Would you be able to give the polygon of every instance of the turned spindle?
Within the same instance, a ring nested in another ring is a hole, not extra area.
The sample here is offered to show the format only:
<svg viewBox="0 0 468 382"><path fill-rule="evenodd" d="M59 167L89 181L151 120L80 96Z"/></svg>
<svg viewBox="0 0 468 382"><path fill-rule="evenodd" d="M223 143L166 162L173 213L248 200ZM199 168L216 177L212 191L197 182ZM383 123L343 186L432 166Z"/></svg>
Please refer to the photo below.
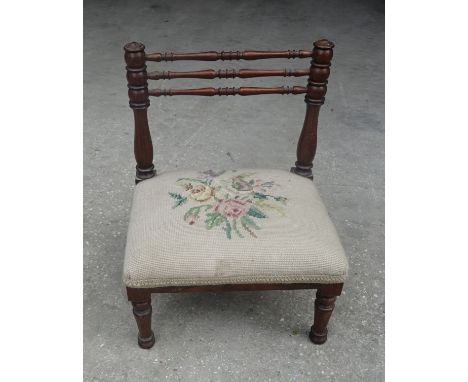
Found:
<svg viewBox="0 0 468 382"><path fill-rule="evenodd" d="M231 60L255 60L277 58L285 58L289 59L300 58L307 58L312 56L312 52L305 50L289 50L285 51L225 51L219 52L211 51L207 52L187 53L159 52L147 54L145 59L148 61L163 62L168 62L184 60L204 61Z"/></svg>
<svg viewBox="0 0 468 382"><path fill-rule="evenodd" d="M211 69L184 72L172 71L155 71L148 73L148 80L168 80L180 78L188 78L211 79L220 78L220 79L243 78L268 77L294 77L309 76L309 69L265 69L261 70L257 69L221 69L217 70Z"/></svg>
<svg viewBox="0 0 468 382"><path fill-rule="evenodd" d="M145 46L137 42L132 42L124 45L128 86L129 104L134 113L135 132L134 139L134 151L136 162L136 176L135 181L138 182L155 176L155 172L153 162L153 147L148 123L147 110L150 104L148 94L145 52Z"/></svg>
<svg viewBox="0 0 468 382"><path fill-rule="evenodd" d="M246 96L250 96L264 94L301 94L306 93L307 89L305 87L297 86L284 86L282 87L274 87L269 88L265 87L241 87L237 88L233 87L215 88L211 87L207 88L183 89L151 89L148 91L148 95L157 97L164 96L179 96L183 95L198 96L231 96L235 95Z"/></svg>
<svg viewBox="0 0 468 382"><path fill-rule="evenodd" d="M304 122L297 148L297 161L291 171L297 174L308 178L313 179L312 169L317 145L317 130L320 107L324 103L333 52L334 44L330 41L323 39L315 42L312 54L312 58L305 99L307 106Z"/></svg>

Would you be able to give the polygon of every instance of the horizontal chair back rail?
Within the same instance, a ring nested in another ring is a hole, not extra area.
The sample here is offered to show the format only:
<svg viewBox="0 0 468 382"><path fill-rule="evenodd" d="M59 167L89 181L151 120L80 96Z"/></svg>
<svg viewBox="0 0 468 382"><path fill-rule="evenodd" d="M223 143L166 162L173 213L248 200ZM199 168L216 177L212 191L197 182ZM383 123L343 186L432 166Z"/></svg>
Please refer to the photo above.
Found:
<svg viewBox="0 0 468 382"><path fill-rule="evenodd" d="M193 53L174 53L170 52L162 53L150 53L145 55L146 61L165 62L188 60L201 61L234 60L253 60L277 58L285 58L289 59L296 58L312 58L313 51L307 50L268 51L252 51L248 50L246 51L241 51L217 52L213 51Z"/></svg>
<svg viewBox="0 0 468 382"><path fill-rule="evenodd" d="M218 52L210 51L195 53L146 53L144 44L137 42L130 42L124 46L128 86L129 104L133 110L135 122L134 149L136 162L136 183L151 178L156 175L153 159L153 148L147 113L150 103L150 97L193 96L203 96L207 97L229 95L249 96L267 94L305 94L306 114L297 145L297 160L291 171L299 175L313 179L312 169L317 145L317 128L320 107L325 100L334 44L325 38L314 42L311 50L294 50L272 51L254 50ZM311 58L309 69L210 69L190 71L163 71L159 68L155 71L147 72L148 61L164 62L187 60L202 61L280 59L302 58ZM235 78L276 77L307 77L307 86L251 87L219 87L148 89L148 80L156 80L182 78L221 79Z"/></svg>
<svg viewBox="0 0 468 382"><path fill-rule="evenodd" d="M208 69L205 70L181 72L173 71L154 71L147 74L149 80L168 80L180 78L214 79L217 78L223 79L238 78L273 77L295 77L308 76L311 70L307 69L267 69L263 70L249 69L242 69L238 70L232 69L222 69L218 70Z"/></svg>
<svg viewBox="0 0 468 382"><path fill-rule="evenodd" d="M189 89L148 89L148 95L157 97L164 96L179 96L183 95L194 96L227 96L232 95L249 96L265 94L303 94L307 93L307 87L295 86L291 87L287 86L281 87L242 87L238 88L232 87L216 88L212 87Z"/></svg>

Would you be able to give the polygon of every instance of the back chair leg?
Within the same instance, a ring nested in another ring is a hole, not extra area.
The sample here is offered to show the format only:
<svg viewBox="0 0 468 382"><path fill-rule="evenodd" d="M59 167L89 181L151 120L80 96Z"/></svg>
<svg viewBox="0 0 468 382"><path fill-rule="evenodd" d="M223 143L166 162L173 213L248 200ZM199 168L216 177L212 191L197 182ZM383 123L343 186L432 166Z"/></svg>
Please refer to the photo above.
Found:
<svg viewBox="0 0 468 382"><path fill-rule="evenodd" d="M151 296L148 300L142 301L132 301L133 309L133 313L139 330L138 337L138 343L140 347L144 349L148 349L152 347L155 343L155 339L154 334L151 328L152 309L151 302Z"/></svg>
<svg viewBox="0 0 468 382"><path fill-rule="evenodd" d="M340 287L338 291L332 286L324 285L318 288L316 295L315 306L314 323L309 334L310 340L315 344L322 344L326 342L328 332L327 325L334 309L337 296L342 292Z"/></svg>

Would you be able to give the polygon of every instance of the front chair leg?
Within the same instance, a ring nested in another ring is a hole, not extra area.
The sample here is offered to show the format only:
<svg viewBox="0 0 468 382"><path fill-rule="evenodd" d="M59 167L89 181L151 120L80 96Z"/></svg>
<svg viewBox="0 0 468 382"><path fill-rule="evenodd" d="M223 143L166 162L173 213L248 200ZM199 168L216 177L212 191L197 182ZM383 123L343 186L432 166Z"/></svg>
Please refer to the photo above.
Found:
<svg viewBox="0 0 468 382"><path fill-rule="evenodd" d="M144 349L148 349L152 347L155 343L155 339L154 334L151 328L151 318L152 312L151 299L144 301L132 301L133 308L133 312L138 328L139 332L138 337L138 343L140 347Z"/></svg>
<svg viewBox="0 0 468 382"><path fill-rule="evenodd" d="M314 323L309 334L310 340L315 344L322 344L326 342L327 338L328 331L327 326L332 313L335 306L336 296L340 294L337 293L330 288L324 287L318 289L316 295L315 306Z"/></svg>

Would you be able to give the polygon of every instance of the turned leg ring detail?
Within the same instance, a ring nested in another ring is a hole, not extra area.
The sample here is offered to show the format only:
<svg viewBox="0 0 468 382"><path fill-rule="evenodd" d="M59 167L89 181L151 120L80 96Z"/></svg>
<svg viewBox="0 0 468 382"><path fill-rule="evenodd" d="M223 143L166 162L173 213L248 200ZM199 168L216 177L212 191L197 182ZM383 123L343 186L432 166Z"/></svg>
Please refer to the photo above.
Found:
<svg viewBox="0 0 468 382"><path fill-rule="evenodd" d="M133 313L139 330L138 337L138 343L141 348L148 349L154 345L155 341L155 337L153 332L151 328L151 318L152 312L151 301L137 302L132 302L133 308Z"/></svg>
<svg viewBox="0 0 468 382"><path fill-rule="evenodd" d="M336 296L324 296L320 293L320 289L317 292L317 297L315 301L315 310L314 323L311 329L309 336L310 340L315 344L322 344L326 342L327 338L328 331L327 326L332 313L335 306Z"/></svg>

